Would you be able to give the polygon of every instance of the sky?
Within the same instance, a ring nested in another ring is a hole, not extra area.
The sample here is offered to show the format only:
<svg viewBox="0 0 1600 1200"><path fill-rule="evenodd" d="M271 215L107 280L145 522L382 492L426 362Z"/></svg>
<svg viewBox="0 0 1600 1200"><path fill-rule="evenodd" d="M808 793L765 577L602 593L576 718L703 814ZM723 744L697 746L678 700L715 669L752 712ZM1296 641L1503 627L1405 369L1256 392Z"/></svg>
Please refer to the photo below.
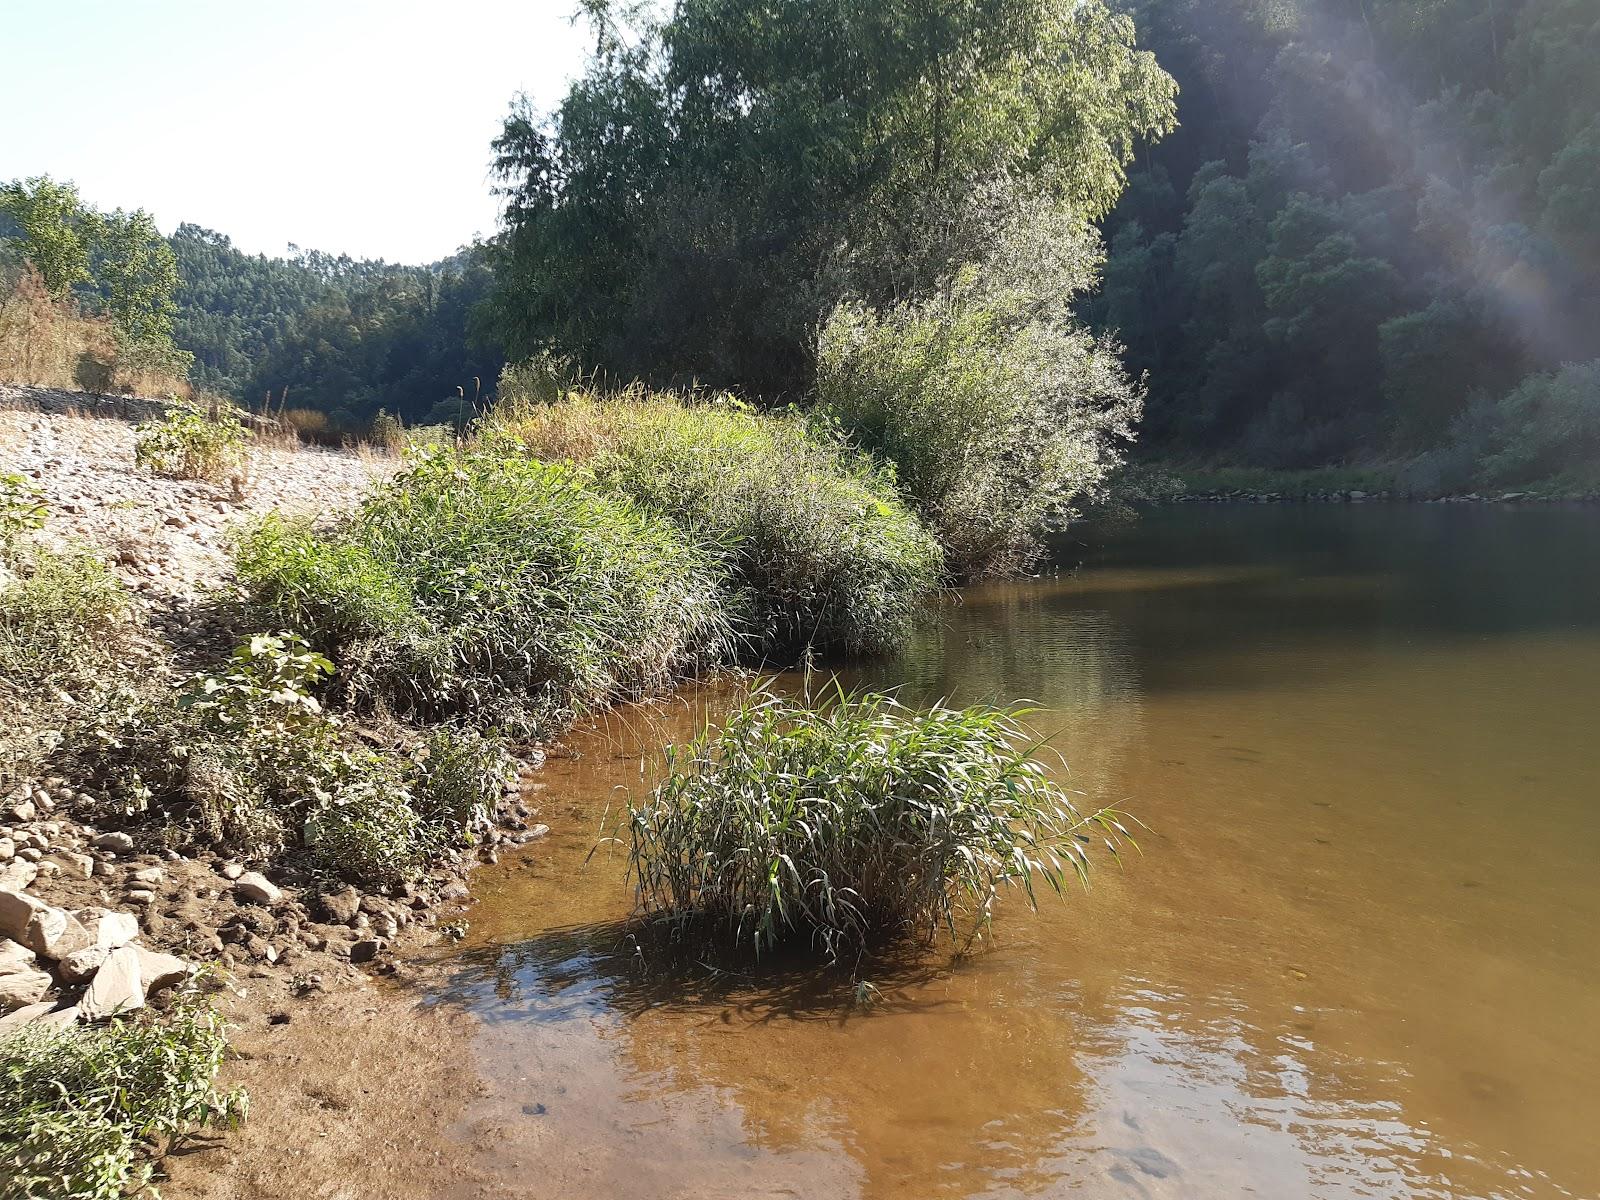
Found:
<svg viewBox="0 0 1600 1200"><path fill-rule="evenodd" d="M0 0L6 65L0 83L0 181L43 174L76 182L84 199L100 208L147 208L165 233L188 221L226 233L245 251L282 255L289 246L405 262L434 261L496 226L497 209L487 172L490 147L515 93L525 90L542 109L559 101L590 43L586 29L569 21L576 0L45 0Z"/></svg>

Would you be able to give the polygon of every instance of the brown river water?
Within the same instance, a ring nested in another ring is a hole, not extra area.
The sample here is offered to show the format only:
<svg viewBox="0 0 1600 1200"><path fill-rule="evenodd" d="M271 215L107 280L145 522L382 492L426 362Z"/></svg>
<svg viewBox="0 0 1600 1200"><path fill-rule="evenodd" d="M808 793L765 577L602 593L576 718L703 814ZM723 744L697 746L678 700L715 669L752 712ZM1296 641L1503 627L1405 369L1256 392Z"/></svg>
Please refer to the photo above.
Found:
<svg viewBox="0 0 1600 1200"><path fill-rule="evenodd" d="M851 671L851 681L897 686L906 700L1033 700L1089 803L1116 803L1147 823L1141 854L1099 872L1090 890L1030 912L1020 899L1003 903L986 948L957 962L945 947L907 961L862 964L881 996L863 1009L840 980L793 973L683 979L634 953L620 926L632 902L621 854L596 842L630 790L647 787L662 747L726 701L730 687L701 687L657 708L628 710L576 735L545 772L548 840L479 874L473 921L439 1001L466 1005L483 1019L475 1050L484 1089L458 1131L458 1153L532 1197L788 1197L905 1200L951 1197L1597 1197L1600 1185L1600 514L1459 506L1189 507L1152 512L1133 525L1074 533L1045 578L970 589L934 607L904 656Z"/></svg>

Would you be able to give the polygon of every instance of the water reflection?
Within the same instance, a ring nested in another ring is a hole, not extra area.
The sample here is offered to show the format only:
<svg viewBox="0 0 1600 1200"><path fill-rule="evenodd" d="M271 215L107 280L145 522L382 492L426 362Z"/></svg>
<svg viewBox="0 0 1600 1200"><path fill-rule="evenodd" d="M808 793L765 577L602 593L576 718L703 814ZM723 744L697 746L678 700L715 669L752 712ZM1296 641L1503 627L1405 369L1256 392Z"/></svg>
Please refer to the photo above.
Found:
<svg viewBox="0 0 1600 1200"><path fill-rule="evenodd" d="M1144 855L1065 906L1002 912L991 948L957 965L938 955L866 964L883 1003L863 1013L838 977L801 971L671 970L632 943L621 860L588 855L615 789L647 786L659 746L716 712L728 689L698 689L671 706L608 721L548 769L550 842L490 873L445 999L480 1012L486 1095L461 1137L484 1163L538 1160L548 1196L1093 1197L1592 1197L1600 1174L1596 935L1600 933L1600 754L1590 729L1600 670L1600 590L1592 548L1596 521L1571 514L1375 509L1193 510L1163 515L1085 550L1083 570L1040 581L973 590L935 612L903 659L858 671L856 679L901 686L909 698L1032 699L1091 797L1127 803L1153 826Z"/></svg>

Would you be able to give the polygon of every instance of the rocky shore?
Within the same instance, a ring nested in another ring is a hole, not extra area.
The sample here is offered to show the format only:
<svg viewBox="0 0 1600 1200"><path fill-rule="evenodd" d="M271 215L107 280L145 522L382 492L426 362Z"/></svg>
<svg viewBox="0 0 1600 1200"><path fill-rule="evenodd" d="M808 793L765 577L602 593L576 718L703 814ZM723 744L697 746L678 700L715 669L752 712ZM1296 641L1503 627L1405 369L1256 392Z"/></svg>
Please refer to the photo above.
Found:
<svg viewBox="0 0 1600 1200"><path fill-rule="evenodd" d="M87 1021L159 1001L166 988L209 965L228 1018L241 1023L286 1021L286 1003L396 969L397 951L448 936L467 893L465 874L504 845L541 837L535 775L543 754L527 750L479 848L451 852L422 878L379 891L334 885L285 864L237 861L206 850L170 845L158 826L107 827L96 798L78 792L61 776L13 779L0 796L0 1026L34 1020ZM255 439L237 476L219 484L157 478L134 468L134 420L150 416L150 404L0 387L0 474L21 474L41 492L50 515L41 535L56 546L90 547L112 565L134 599L130 671L172 676L182 673L184 649L219 636L206 626L212 602L231 584L228 539L235 523L274 509L324 520L355 504L367 489L396 470L396 459L368 452L313 449Z"/></svg>

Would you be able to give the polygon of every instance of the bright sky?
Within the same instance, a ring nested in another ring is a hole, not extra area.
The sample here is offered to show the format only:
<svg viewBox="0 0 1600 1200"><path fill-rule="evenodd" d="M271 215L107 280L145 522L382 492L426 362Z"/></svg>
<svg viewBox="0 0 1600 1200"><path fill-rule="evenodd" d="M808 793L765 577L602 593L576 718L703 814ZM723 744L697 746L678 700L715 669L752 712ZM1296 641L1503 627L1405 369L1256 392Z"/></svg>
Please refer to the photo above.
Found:
<svg viewBox="0 0 1600 1200"><path fill-rule="evenodd" d="M284 254L287 244L403 262L432 261L496 227L496 206L487 176L490 148L514 92L527 91L543 109L560 100L589 43L585 27L569 23L573 0L15 0L4 13L5 67L0 72L0 181L43 174L75 181L86 200L102 208L148 208L166 233L185 220L228 233L245 251Z"/></svg>

